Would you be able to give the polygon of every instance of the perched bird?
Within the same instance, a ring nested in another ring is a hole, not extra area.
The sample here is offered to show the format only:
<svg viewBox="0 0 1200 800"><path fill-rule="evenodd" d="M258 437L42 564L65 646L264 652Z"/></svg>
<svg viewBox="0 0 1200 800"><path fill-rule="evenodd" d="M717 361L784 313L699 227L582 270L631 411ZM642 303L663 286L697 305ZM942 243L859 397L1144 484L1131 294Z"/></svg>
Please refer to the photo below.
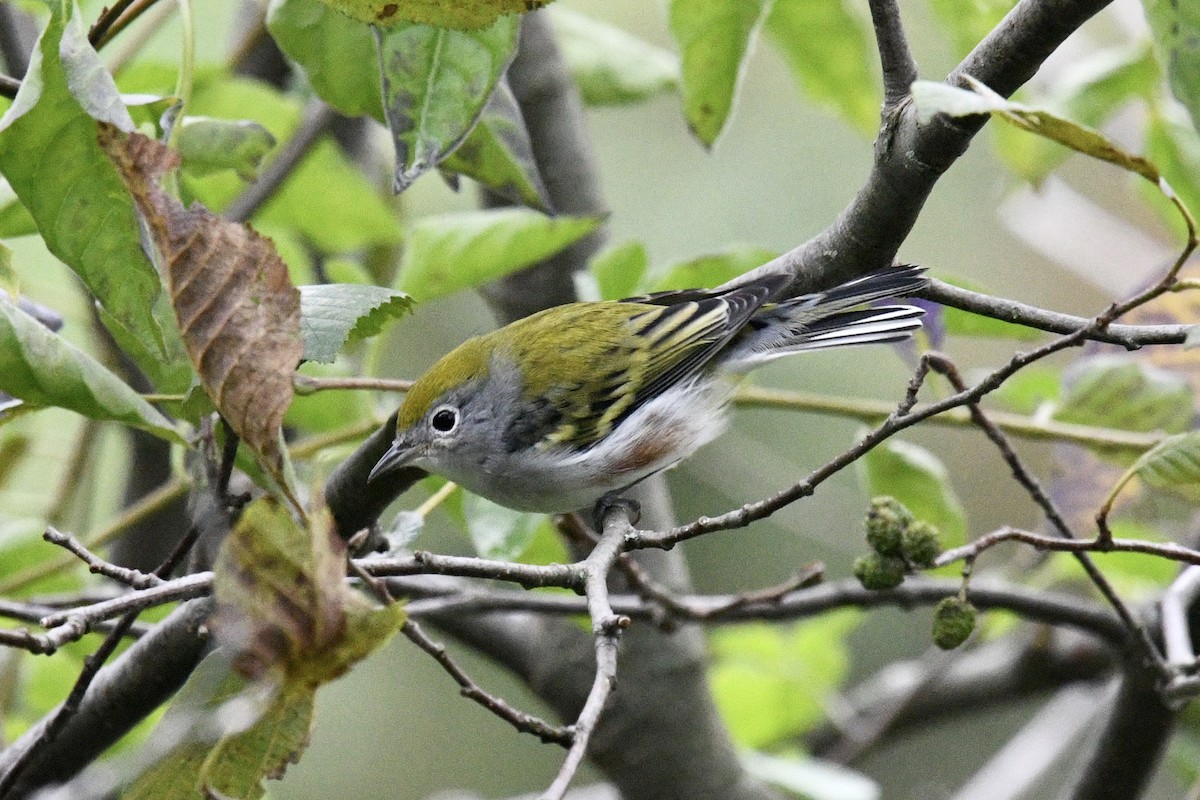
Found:
<svg viewBox="0 0 1200 800"><path fill-rule="evenodd" d="M441 475L475 493L512 509L554 513L583 509L681 461L722 432L737 377L766 362L801 351L907 339L921 326L922 309L908 305L863 306L872 301L915 292L927 284L919 266L897 266L877 271L827 290L773 303L769 299L789 283L789 276L771 275L728 289L671 291L617 301L580 302L551 308L467 341L442 358L412 386L398 412L395 442L372 470L370 479L410 464Z"/></svg>

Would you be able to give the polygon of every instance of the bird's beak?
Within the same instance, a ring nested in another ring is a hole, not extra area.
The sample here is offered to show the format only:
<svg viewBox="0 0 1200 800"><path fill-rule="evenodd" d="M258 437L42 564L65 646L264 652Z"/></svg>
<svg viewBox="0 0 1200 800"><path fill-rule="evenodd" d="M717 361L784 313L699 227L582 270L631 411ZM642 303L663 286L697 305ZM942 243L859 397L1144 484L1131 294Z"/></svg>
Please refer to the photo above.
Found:
<svg viewBox="0 0 1200 800"><path fill-rule="evenodd" d="M408 465L420 455L420 450L403 439L397 439L371 470L368 477L368 482Z"/></svg>

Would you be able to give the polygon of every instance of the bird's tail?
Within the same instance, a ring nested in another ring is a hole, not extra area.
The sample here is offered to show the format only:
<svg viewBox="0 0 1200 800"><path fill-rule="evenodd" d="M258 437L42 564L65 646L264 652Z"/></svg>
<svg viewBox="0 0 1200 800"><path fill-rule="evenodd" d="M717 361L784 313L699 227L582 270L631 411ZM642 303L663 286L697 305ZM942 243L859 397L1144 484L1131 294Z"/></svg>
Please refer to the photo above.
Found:
<svg viewBox="0 0 1200 800"><path fill-rule="evenodd" d="M919 291L927 282L920 267L902 266L878 271L821 292L797 297L780 303L763 306L745 327L721 365L726 369L740 373L763 363L798 352L861 344L901 341L910 337L920 328L924 310L918 307L900 304L870 307L862 307L873 301Z"/></svg>

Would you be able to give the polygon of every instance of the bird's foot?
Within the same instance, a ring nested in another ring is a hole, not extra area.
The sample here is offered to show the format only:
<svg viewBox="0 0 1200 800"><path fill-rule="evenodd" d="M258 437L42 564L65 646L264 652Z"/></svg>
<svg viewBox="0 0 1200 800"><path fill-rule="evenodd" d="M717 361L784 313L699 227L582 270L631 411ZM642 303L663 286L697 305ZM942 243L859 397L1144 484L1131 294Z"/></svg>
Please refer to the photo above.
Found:
<svg viewBox="0 0 1200 800"><path fill-rule="evenodd" d="M598 534L603 534L605 522L610 513L619 510L625 515L630 525L636 525L640 519L641 512L640 505L637 501L613 493L609 493L601 497L596 503L593 509L592 516L593 527Z"/></svg>

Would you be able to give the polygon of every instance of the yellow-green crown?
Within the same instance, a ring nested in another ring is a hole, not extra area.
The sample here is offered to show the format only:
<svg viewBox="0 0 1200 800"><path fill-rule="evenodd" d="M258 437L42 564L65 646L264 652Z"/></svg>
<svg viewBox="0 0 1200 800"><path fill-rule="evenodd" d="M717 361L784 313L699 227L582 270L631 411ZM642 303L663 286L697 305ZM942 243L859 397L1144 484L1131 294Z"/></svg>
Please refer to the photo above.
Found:
<svg viewBox="0 0 1200 800"><path fill-rule="evenodd" d="M444 356L416 381L407 394L398 414L397 429L402 430L409 428L423 417L435 403L449 391L487 373L490 349L487 345L486 337L480 336L468 340Z"/></svg>

